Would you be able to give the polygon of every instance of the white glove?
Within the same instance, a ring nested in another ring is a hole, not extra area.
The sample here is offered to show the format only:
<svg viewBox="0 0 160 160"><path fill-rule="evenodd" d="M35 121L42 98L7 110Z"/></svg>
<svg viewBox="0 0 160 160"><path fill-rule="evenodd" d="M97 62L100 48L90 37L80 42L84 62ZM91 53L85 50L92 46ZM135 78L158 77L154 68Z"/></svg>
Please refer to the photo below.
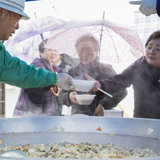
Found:
<svg viewBox="0 0 160 160"><path fill-rule="evenodd" d="M73 78L67 74L65 73L57 73L56 76L56 84L54 84L65 90L72 90L76 88L73 86L72 87L72 82L71 81Z"/></svg>
<svg viewBox="0 0 160 160"><path fill-rule="evenodd" d="M145 15L148 16L152 14L153 14L157 13L156 6L157 4L157 0L142 0L141 6L139 7L139 11Z"/></svg>

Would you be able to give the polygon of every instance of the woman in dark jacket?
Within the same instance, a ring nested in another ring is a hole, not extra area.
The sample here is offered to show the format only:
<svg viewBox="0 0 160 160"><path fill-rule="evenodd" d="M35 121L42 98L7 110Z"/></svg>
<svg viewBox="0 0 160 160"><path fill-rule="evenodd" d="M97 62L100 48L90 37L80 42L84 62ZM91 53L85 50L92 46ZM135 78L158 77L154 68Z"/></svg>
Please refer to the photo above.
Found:
<svg viewBox="0 0 160 160"><path fill-rule="evenodd" d="M33 88L21 89L20 92L19 97L16 104L14 111L13 116L59 116L61 115L61 111L62 105L59 103L58 98L51 93L50 88L51 86L45 86L47 87ZM32 64L37 68L39 68L40 67L51 71L51 68L49 64L48 55L51 61L51 62L54 61L54 55L56 51L52 49L45 49L42 41L39 46L40 58L36 58L31 64ZM55 64L52 63L52 66L54 70L54 72L60 72L62 68L58 68ZM54 90L56 93L56 89L54 86ZM44 41L47 42L47 40Z"/></svg>
<svg viewBox="0 0 160 160"><path fill-rule="evenodd" d="M97 80L104 80L107 78L111 77L116 74L111 65L100 63L98 57L99 45L98 41L92 35L88 34L79 38L76 43L75 46L77 52L80 60L80 64L79 64L73 68L70 69L68 73L70 75L75 79L84 80L86 80L85 75L85 74L89 74ZM110 93L113 95L113 99L107 96L100 92L96 92L96 95L91 105L79 105L74 95L77 94L82 94L82 92L70 91L66 91L62 90L58 98L61 104L69 106L72 106L72 115L75 114L84 114L89 115L91 116L95 114L100 115L99 111L102 107L102 105L104 109L110 109L117 106L118 103L125 97L127 93L125 89L121 91L116 93L114 90ZM90 92L87 94L95 94L94 92Z"/></svg>
<svg viewBox="0 0 160 160"><path fill-rule="evenodd" d="M109 91L113 89L118 90L116 91L129 87L133 84L134 94L134 117L141 118L147 118L160 119L160 31L157 31L150 35L145 45L145 50L146 56L144 56L139 59L132 64L120 74L117 75L112 78L100 81L100 83L96 83L92 90L94 91L98 91L96 87L99 87L107 91ZM88 80L90 77L86 76Z"/></svg>

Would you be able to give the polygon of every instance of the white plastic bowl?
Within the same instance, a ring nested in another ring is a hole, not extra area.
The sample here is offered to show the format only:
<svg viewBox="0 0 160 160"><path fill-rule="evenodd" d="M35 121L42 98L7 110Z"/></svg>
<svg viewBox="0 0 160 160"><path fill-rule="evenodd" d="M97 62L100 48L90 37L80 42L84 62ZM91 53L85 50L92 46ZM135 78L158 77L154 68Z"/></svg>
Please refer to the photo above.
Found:
<svg viewBox="0 0 160 160"><path fill-rule="evenodd" d="M88 92L92 89L96 81L81 80L72 80L72 83L75 87L76 92L77 91Z"/></svg>
<svg viewBox="0 0 160 160"><path fill-rule="evenodd" d="M76 98L78 103L81 105L90 105L94 99L95 95L83 94L81 95L75 95Z"/></svg>

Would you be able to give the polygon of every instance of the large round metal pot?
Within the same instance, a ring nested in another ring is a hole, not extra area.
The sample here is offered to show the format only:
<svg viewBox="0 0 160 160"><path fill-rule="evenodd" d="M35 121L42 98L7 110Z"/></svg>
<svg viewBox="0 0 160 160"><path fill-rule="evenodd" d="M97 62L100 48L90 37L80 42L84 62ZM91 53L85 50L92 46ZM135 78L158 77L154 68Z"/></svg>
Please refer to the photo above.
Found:
<svg viewBox="0 0 160 160"><path fill-rule="evenodd" d="M6 145L16 145L34 143L61 143L66 142L76 143L87 142L93 144L100 143L104 145L111 143L121 146L129 146L134 148L138 147L143 149L146 148L152 149L153 151L160 152L160 120L152 119L128 118L99 117L93 116L62 116L60 117L57 116L53 117L41 117L7 118L0 118L0 138L3 139L3 144L0 145L0 147ZM139 158L142 160L156 160L160 159L160 158ZM29 159L37 160L37 158L26 158L26 160ZM148 133L148 129L152 129L152 133ZM101 131L97 130L98 126L103 130ZM57 130L51 130L55 127L57 127ZM42 160L48 158L38 158ZM114 133L114 136L111 136L111 133ZM2 134L6 131L6 135ZM4 158L0 157L0 159L8 159ZM136 159L129 159L132 160L138 160ZM64 129L62 132L62 128ZM25 158L22 159L25 160Z"/></svg>

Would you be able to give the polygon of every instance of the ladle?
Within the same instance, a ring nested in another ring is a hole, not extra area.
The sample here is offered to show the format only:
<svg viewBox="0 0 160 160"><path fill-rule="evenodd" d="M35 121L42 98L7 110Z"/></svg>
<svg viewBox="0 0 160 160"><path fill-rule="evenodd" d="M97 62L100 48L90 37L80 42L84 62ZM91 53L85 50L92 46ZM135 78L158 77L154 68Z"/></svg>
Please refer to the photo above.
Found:
<svg viewBox="0 0 160 160"><path fill-rule="evenodd" d="M0 156L3 157L12 157L23 158L27 157L27 155L20 151L16 150L11 150L7 151L4 151Z"/></svg>

